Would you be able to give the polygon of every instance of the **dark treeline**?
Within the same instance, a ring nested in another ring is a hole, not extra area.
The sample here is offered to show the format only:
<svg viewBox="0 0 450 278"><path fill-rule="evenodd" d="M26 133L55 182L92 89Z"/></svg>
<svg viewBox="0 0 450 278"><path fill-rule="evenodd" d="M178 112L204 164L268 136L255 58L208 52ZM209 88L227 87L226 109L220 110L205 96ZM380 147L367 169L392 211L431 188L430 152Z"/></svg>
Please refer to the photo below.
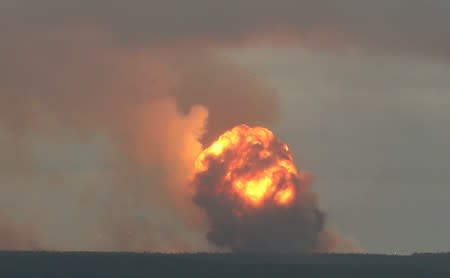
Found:
<svg viewBox="0 0 450 278"><path fill-rule="evenodd" d="M210 274L209 277L296 277L418 277L450 277L450 253L434 254L416 254L408 256L349 254L249 254L207 253L185 254L133 253L62 252L0 252L0 277L106 277L110 278L121 277L160 277L177 276L192 277L201 274Z"/></svg>

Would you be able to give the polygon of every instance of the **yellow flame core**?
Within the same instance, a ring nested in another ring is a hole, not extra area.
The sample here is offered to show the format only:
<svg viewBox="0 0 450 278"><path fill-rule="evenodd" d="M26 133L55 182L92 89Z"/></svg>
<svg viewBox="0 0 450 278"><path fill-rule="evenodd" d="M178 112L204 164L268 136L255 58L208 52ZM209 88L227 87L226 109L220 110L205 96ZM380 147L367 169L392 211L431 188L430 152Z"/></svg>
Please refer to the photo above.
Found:
<svg viewBox="0 0 450 278"><path fill-rule="evenodd" d="M258 127L251 128L245 125L239 125L221 135L221 136L200 154L195 163L195 172L198 173L206 172L210 169L211 163L224 163L226 171L224 174L221 184L227 184L231 185L227 190L233 194L237 195L246 203L255 206L260 206L266 202L270 202L282 206L291 204L295 198L297 193L297 188L294 179L298 178L300 174L295 166L287 145L276 139L272 132L266 128Z"/></svg>

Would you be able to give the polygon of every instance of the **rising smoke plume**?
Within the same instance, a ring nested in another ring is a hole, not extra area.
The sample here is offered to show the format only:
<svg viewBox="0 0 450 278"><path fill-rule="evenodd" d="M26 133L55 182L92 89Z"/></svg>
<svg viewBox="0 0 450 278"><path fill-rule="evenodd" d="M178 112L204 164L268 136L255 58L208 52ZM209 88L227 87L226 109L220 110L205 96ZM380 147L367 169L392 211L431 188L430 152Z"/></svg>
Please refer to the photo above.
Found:
<svg viewBox="0 0 450 278"><path fill-rule="evenodd" d="M0 247L8 249L32 249L39 248L55 250L184 251L208 250L209 245L203 237L204 223L201 214L192 203L193 190L187 187L189 176L192 172L195 159L202 149L201 139L210 137L235 124L238 119L251 123L276 121L278 111L276 94L245 71L206 51L174 46L161 47L153 44L135 46L118 43L107 32L89 28L58 28L51 30L16 30L12 32L3 30L0 48L0 133L0 212L12 221L1 221L2 231L12 231L27 226L27 233L14 233L17 238L1 237ZM233 106L233 118L222 105Z"/></svg>
<svg viewBox="0 0 450 278"><path fill-rule="evenodd" d="M191 203L194 194L198 205L210 212L218 208L206 204L201 192L187 186L197 155L221 134L237 124L264 125L275 122L278 117L277 95L272 90L244 70L215 55L212 48L260 41L307 46L317 44L332 48L340 44L448 57L449 41L448 1L427 2L418 0L381 1L355 0L336 2L323 0L305 1L205 1L109 1L103 0L83 1L45 1L0 0L0 153L0 195L1 229L6 236L0 237L0 247L11 249L19 248L119 250L203 250L209 248L202 235L208 227L198 209ZM336 237L323 229L323 213L317 209L314 193L304 194L310 205L305 208L297 205L287 214L262 211L270 220L298 224L292 232L301 235L294 239L291 234L280 234L295 241L295 251L327 250ZM262 239L252 237L255 225L245 226L244 239L221 235L222 223L213 223L209 239L221 246L227 246L234 250L288 250L287 241L278 241L272 246L261 245ZM262 237L280 235L269 230ZM251 218L257 226L263 222Z"/></svg>

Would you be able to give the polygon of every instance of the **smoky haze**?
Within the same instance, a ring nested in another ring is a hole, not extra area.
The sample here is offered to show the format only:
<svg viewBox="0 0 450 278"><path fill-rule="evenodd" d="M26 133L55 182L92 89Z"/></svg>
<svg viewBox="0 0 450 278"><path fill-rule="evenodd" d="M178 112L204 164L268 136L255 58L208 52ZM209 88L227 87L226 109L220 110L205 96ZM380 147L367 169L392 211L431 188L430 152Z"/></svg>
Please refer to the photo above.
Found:
<svg viewBox="0 0 450 278"><path fill-rule="evenodd" d="M0 115L1 141L0 210L5 217L0 226L3 231L21 230L25 226L28 232L21 233L7 232L18 238L11 241L9 236L3 236L1 247L7 249L98 250L170 251L207 250L208 246L203 237L202 218L192 203L190 189L186 186L194 160L202 148L201 140L235 124L237 120L252 122L271 122L277 119L277 96L273 91L238 67L207 53L191 49L161 48L151 45L144 48L119 45L104 31L65 28L61 30L41 31L22 30L14 33L4 32L2 37L4 42L0 48ZM233 106L233 118L223 106Z"/></svg>
<svg viewBox="0 0 450 278"><path fill-rule="evenodd" d="M338 1L320 0L305 0L297 1L285 0L209 1L205 0L183 1L179 0L163 1L158 0L146 1L133 0L129 1L84 0L80 1L62 1L48 0L36 2L8 0L2 0L0 4L2 16L7 21L24 23L45 28L62 24L75 25L91 25L100 26L112 32L118 38L127 42L145 42L215 40L222 42L233 40L245 40L252 34L287 32L293 36L302 37L302 43L307 44L312 40L324 41L339 39L341 43L362 45L398 51L406 51L428 56L444 56L448 58L450 46L449 20L450 4L447 0L424 1L420 0L399 0L395 1L349 0ZM8 28L14 30L14 23L10 23Z"/></svg>
<svg viewBox="0 0 450 278"><path fill-rule="evenodd" d="M195 1L116 1L96 0L66 1L46 0L40 1L0 0L0 216L0 249L109 250L150 250L179 251L206 250L211 247L204 237L207 226L203 215L192 203L193 189L187 186L193 162L202 148L224 131L237 124L275 124L279 117L278 94L248 71L215 54L214 47L238 47L242 43L252 44L261 40L273 43L320 46L329 49L344 45L426 56L448 57L450 46L450 2L444 0L426 1L415 0L273 1L263 0Z"/></svg>

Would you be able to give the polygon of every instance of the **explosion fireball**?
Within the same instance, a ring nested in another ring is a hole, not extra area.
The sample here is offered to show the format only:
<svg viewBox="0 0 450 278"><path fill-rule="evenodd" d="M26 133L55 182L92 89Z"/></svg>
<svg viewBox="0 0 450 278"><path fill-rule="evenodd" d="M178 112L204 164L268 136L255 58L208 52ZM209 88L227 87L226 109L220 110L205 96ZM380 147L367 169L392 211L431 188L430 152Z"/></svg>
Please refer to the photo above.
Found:
<svg viewBox="0 0 450 278"><path fill-rule="evenodd" d="M242 199L243 205L251 205L257 207L269 202L279 205L289 205L293 200L297 191L294 179L299 178L299 173L294 165L292 156L289 152L287 145L277 140L274 136L272 132L267 129L260 127L251 128L245 125L240 125L225 133L208 148L203 151L198 158L195 165L196 173L206 172L213 167L213 163L227 163L223 183L215 189L219 191L226 192Z"/></svg>
<svg viewBox="0 0 450 278"><path fill-rule="evenodd" d="M195 163L195 173L192 181L196 191L194 202L206 211L210 225L208 239L219 246L229 247L234 251L292 252L317 250L320 234L323 228L323 213L318 210L315 196L309 189L306 175L298 170L294 164L292 155L287 145L275 137L271 131L262 127L251 127L240 124L222 135L199 155Z"/></svg>

